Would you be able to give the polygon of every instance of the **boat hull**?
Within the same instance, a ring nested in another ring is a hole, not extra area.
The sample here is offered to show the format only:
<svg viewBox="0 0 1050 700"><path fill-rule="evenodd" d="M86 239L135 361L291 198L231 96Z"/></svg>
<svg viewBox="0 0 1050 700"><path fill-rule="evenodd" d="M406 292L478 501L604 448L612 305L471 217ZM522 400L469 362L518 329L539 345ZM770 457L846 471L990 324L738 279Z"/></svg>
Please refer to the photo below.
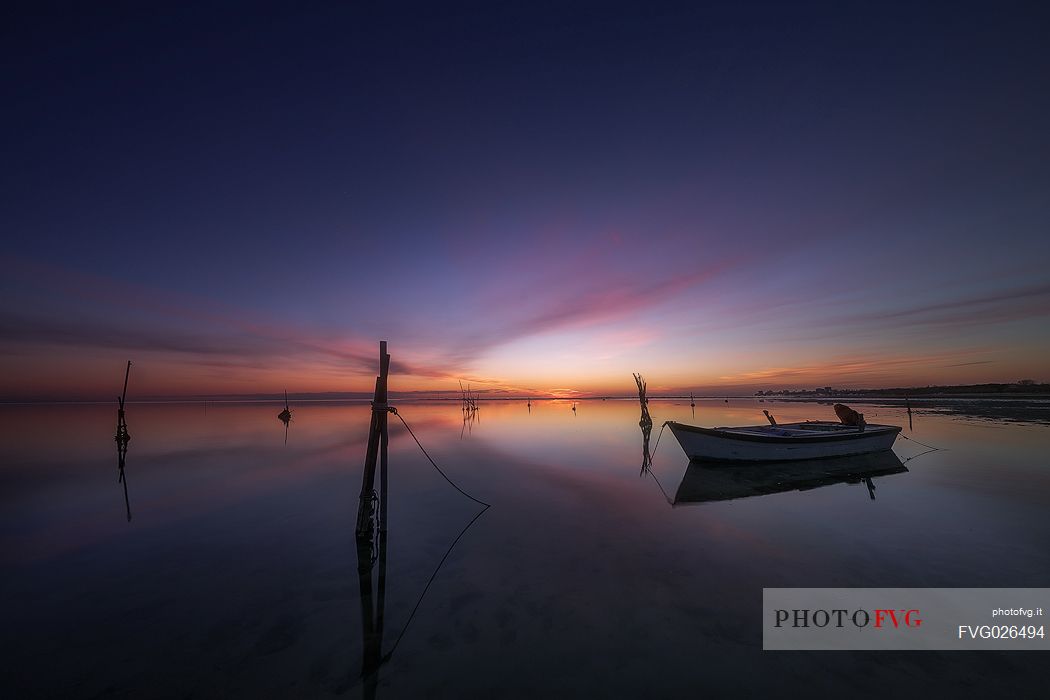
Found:
<svg viewBox="0 0 1050 700"><path fill-rule="evenodd" d="M704 428L671 422L668 426L691 461L723 461L746 462L810 460L866 454L891 449L901 428L897 426L869 426L863 431L850 429L821 431L791 430L789 426L761 431L758 427L736 429Z"/></svg>

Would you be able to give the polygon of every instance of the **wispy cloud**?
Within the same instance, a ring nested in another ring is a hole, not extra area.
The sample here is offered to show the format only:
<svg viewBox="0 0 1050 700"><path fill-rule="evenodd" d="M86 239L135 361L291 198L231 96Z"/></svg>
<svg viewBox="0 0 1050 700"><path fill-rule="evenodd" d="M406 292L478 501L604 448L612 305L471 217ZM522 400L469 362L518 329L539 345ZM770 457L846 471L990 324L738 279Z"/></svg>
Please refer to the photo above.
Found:
<svg viewBox="0 0 1050 700"><path fill-rule="evenodd" d="M892 377L900 371L920 367L948 367L987 363L992 361L984 360L945 365L944 362L981 350L943 352L897 357L866 357L831 360L824 362L791 366L774 366L718 377L722 382L744 384L840 381L870 381Z"/></svg>
<svg viewBox="0 0 1050 700"><path fill-rule="evenodd" d="M691 271L662 277L643 277L588 271L565 279L557 286L527 292L519 289L512 292L505 291L488 299L479 313L488 320L484 327L464 335L452 351L451 361L464 363L485 351L520 339L555 331L583 329L624 319L640 312L677 299L686 292L714 278L728 267L728 263L720 262Z"/></svg>
<svg viewBox="0 0 1050 700"><path fill-rule="evenodd" d="M991 364L995 362L992 360L981 360L977 361L958 363L945 365L945 367L951 368L954 367L972 366L974 365Z"/></svg>
<svg viewBox="0 0 1050 700"><path fill-rule="evenodd" d="M262 317L258 313L215 301L156 289L23 260L9 261L27 283L73 301L86 302L94 309L93 321L43 312L35 315L0 311L0 349L42 344L58 346L182 354L187 362L215 368L256 369L271 366L279 360L308 362L313 370L321 368L353 374L374 374L378 366L376 339L350 332L338 332ZM430 378L450 378L456 376L459 368L451 364L413 361L409 353L403 352L392 360L392 369L397 373Z"/></svg>
<svg viewBox="0 0 1050 700"><path fill-rule="evenodd" d="M841 316L827 321L833 324L846 324L881 327L914 325L933 326L983 325L999 322L1050 315L1050 284L1038 284L997 291L934 303L898 307L893 309Z"/></svg>

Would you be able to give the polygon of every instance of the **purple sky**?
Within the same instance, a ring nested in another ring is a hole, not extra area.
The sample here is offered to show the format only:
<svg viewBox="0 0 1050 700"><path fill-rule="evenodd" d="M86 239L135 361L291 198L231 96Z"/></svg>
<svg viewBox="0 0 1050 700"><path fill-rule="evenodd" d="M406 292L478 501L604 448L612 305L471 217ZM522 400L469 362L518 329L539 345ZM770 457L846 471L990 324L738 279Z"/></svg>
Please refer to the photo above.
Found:
<svg viewBox="0 0 1050 700"><path fill-rule="evenodd" d="M527 393L630 393L632 371L645 373L655 391L716 391L780 387L917 385L1050 378L1050 245L1050 115L1049 12L1037 4L754 3L617 5L606 2L367 7L332 2L296 12L250 4L77 4L8 12L3 25L3 250L0 398L111 397L130 357L139 390L147 395L367 390L379 338L391 341L397 390L455 389L460 378L478 388Z"/></svg>

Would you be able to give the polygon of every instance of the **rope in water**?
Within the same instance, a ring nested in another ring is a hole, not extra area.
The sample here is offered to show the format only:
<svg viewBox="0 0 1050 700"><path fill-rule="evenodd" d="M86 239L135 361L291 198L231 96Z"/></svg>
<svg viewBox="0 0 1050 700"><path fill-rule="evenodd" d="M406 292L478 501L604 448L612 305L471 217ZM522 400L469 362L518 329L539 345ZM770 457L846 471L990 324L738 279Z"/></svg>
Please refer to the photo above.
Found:
<svg viewBox="0 0 1050 700"><path fill-rule="evenodd" d="M388 410L399 418L414 440L433 467L440 473L445 480L464 496L473 501L487 508L492 505L478 499L466 492L451 480L443 470L436 463L427 452L403 417L398 413L397 409L389 406Z"/></svg>
<svg viewBox="0 0 1050 700"><path fill-rule="evenodd" d="M669 505L674 506L674 501L668 494L657 477L655 473L651 469L647 471L648 475L652 477L657 484L662 494Z"/></svg>
<svg viewBox="0 0 1050 700"><path fill-rule="evenodd" d="M649 461L651 465L659 446L664 430L670 421L665 421L662 425L657 440L651 453Z"/></svg>
<svg viewBox="0 0 1050 700"><path fill-rule="evenodd" d="M932 448L919 453L908 458L903 460L902 464L906 464L914 459L940 450L940 448Z"/></svg>
<svg viewBox="0 0 1050 700"><path fill-rule="evenodd" d="M425 449L408 424L395 407L386 407L386 410L397 416L432 466L440 473L445 480L464 496L477 503L483 507L459 533L449 546L428 580L416 602L401 631L389 651L382 658L380 663L385 663L391 658L408 629L426 594L449 556L458 542L471 527L492 505L474 497L455 484L437 464Z"/></svg>
<svg viewBox="0 0 1050 700"><path fill-rule="evenodd" d="M930 450L941 450L945 448L940 448L929 445L909 437L903 434L899 434L899 437L906 439L924 447L928 448Z"/></svg>
<svg viewBox="0 0 1050 700"><path fill-rule="evenodd" d="M403 628L391 648L389 652L382 657L382 664L391 658L413 619L425 596L429 589L449 555L458 542L467 531L490 506L486 505L482 510L477 513L474 517L461 531L453 541L445 553L435 569L416 602Z"/></svg>

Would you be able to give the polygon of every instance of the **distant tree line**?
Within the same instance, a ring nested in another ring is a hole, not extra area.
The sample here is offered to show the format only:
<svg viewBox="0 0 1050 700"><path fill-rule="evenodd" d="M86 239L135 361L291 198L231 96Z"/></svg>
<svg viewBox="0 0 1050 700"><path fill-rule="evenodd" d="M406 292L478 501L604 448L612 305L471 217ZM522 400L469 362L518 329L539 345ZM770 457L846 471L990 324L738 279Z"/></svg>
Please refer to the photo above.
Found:
<svg viewBox="0 0 1050 700"><path fill-rule="evenodd" d="M1050 394L1050 384L1037 382L1031 379L1023 379L1013 383L993 383L966 385L889 388L885 389L840 389L827 386L810 390L804 389L794 389L759 391L754 396L832 397L839 396L859 396L908 397L985 394Z"/></svg>

